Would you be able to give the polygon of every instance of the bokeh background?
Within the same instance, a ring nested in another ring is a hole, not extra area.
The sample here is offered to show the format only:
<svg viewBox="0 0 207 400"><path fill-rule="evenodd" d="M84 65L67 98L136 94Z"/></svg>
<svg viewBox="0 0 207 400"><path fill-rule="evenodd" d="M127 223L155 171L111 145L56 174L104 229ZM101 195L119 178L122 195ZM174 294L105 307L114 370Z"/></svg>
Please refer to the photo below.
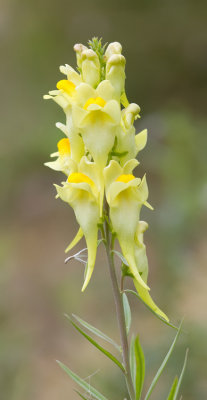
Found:
<svg viewBox="0 0 207 400"><path fill-rule="evenodd" d="M62 176L42 166L56 148L56 142L62 137L54 125L56 121L64 122L64 113L52 102L43 101L42 96L54 87L61 76L58 66L67 63L75 67L74 43L85 43L94 36L103 37L104 42L121 41L127 61L126 71L127 75L126 88L129 100L141 105L142 117L137 124L137 131L148 127L149 137L147 148L140 154L140 176L147 172L151 203L156 211L145 210L142 216L150 225L146 238L150 267L149 281L154 298L176 324L185 315L184 330L168 367L154 393L153 399L164 400L176 373L180 372L186 347L190 348L188 365L182 388L183 400L203 400L207 398L207 325L206 320L207 253L206 240L207 178L206 161L207 139L206 93L207 87L207 3L203 0L127 0L84 1L56 0L0 0L1 64L1 127L0 152L1 162L0 175L1 179L0 272L0 394L1 400L50 400L79 398L72 390L76 385L60 369L54 360L60 359L110 398L119 400L124 386L118 371L71 327L64 317L64 312L77 314L115 338L118 334L106 260L101 246L92 281L84 294L80 293L83 277L83 267L76 262L64 266L64 250L78 228L73 214L67 205L55 198L54 182L60 182ZM130 297L134 320L133 331L139 332L147 362L147 376L145 390L169 347L175 332L161 323L135 299Z"/></svg>

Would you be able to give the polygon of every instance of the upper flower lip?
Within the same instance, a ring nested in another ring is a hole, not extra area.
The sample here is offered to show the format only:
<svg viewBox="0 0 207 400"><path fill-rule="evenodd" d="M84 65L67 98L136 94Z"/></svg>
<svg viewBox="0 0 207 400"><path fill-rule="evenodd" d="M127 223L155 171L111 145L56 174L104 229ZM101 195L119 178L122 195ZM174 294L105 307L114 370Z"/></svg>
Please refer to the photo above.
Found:
<svg viewBox="0 0 207 400"><path fill-rule="evenodd" d="M135 159L131 159L125 163L123 167L119 166L121 165L116 161L114 160L111 160L108 166L104 168L104 175L106 192L106 194L111 184L116 181L116 180L120 175L125 174L132 174L132 172L136 167L140 163Z"/></svg>
<svg viewBox="0 0 207 400"><path fill-rule="evenodd" d="M94 181L92 184L88 182L85 181L81 182L71 182L65 181L67 182L63 182L63 187L70 190L70 188L72 188L78 190L78 189L88 193L90 195L94 198L94 200L98 201L99 196L99 192L98 189L94 183ZM72 192L71 193L72 195Z"/></svg>
<svg viewBox="0 0 207 400"><path fill-rule="evenodd" d="M122 192L127 190L130 188L136 188L140 185L141 181L141 179L139 178L134 178L134 179L126 183L124 182L114 182L111 184L110 191L107 196L107 201L112 205L117 196Z"/></svg>
<svg viewBox="0 0 207 400"><path fill-rule="evenodd" d="M90 98L94 98L101 97L106 103L110 100L115 98L114 91L114 89L109 80L104 80L99 83L96 89L95 89L88 84L83 82L76 86L76 101L80 106L84 106L88 99Z"/></svg>
<svg viewBox="0 0 207 400"><path fill-rule="evenodd" d="M63 66L62 64L60 67L60 72L67 76L67 79L75 84L75 86L79 85L82 81L82 79L79 73L73 69L70 65L66 64Z"/></svg>
<svg viewBox="0 0 207 400"><path fill-rule="evenodd" d="M101 186L99 174L98 174L96 165L94 162L90 162L85 155L84 157L82 157L78 165L76 165L76 169L74 168L71 175L70 174L67 180L68 181L62 182L64 188L68 189L69 190L70 188L82 190L91 194L94 198L94 200L100 204L101 201L100 196Z"/></svg>
<svg viewBox="0 0 207 400"><path fill-rule="evenodd" d="M109 124L115 125L119 123L121 118L120 106L116 100L109 100L105 105L104 107L99 106L101 105L96 104L92 104L88 106L87 110L76 105L74 105L73 110L73 119L75 124L80 128L85 126L89 122L93 124L96 123L103 123L101 116L106 118L106 122L111 123Z"/></svg>
<svg viewBox="0 0 207 400"><path fill-rule="evenodd" d="M73 188L78 190L78 189L89 193L90 194L94 197L94 194L92 186L89 183L85 182L81 182L77 183L73 182L69 182L65 181L67 182L63 182L63 187L67 189L68 187L68 189Z"/></svg>

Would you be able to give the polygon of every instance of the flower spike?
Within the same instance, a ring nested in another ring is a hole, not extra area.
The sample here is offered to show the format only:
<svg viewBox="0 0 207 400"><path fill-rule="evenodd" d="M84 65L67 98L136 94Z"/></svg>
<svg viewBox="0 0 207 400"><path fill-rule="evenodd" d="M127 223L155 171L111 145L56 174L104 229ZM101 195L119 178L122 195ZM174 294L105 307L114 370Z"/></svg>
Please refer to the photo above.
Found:
<svg viewBox="0 0 207 400"><path fill-rule="evenodd" d="M66 249L67 253L85 236L88 252L84 282L82 290L86 288L91 278L95 263L98 239L98 229L100 228L103 234L103 224L107 223L111 231L115 233L138 293L142 300L156 313L164 319L168 320L165 314L156 306L149 293L150 288L147 283L148 265L146 250L143 240L143 234L147 225L140 220L140 213L143 205L152 209L148 201L148 188L145 174L142 179L135 176L133 171L139 163L136 158L139 152L145 147L147 140L147 129L136 134L135 122L140 116L140 107L135 103L129 103L125 90L125 68L126 60L122 53L122 46L118 41L103 46L101 39L95 38L88 42L88 47L82 44L76 44L74 48L77 60L77 71L68 64L60 66L60 71L66 76L57 82L56 90L51 91L43 98L52 100L62 107L66 117L66 124L57 123L57 127L66 135L57 144L57 151L50 156L57 157L55 161L45 163L45 165L66 175L67 179L61 186L55 185L58 197L69 204L73 208L79 227L78 232Z"/></svg>

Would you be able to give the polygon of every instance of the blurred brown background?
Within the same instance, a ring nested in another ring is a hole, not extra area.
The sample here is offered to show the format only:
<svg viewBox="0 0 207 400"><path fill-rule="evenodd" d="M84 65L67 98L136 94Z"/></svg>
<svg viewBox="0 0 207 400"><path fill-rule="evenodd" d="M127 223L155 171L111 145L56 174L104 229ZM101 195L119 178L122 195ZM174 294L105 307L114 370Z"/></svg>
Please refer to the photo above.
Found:
<svg viewBox="0 0 207 400"><path fill-rule="evenodd" d="M67 205L54 198L53 182L60 182L62 176L43 166L61 136L55 125L56 121L64 122L64 114L54 103L43 101L42 95L53 89L60 78L59 65L67 63L75 67L74 43L85 43L94 36L103 37L104 42L121 41L127 61L127 76L126 87L129 99L142 107L142 118L137 125L137 131L147 127L149 131L148 147L140 154L141 167L139 173L147 172L151 203L155 208L154 213L146 209L141 216L151 224L146 236L150 267L149 281L154 299L176 324L185 315L185 333L180 339L173 356L152 398L159 400L165 399L175 374L180 372L186 346L190 348L188 365L182 388L183 400L203 400L207 398L207 352L206 341L207 329L206 318L207 301L206 288L207 280L206 215L207 203L206 160L207 138L206 96L207 84L207 2L200 0L131 0L125 1L13 0L1 0L0 10L1 62L1 144L0 148L1 166L1 191L0 202L2 211L0 231L0 399L5 400L62 400L79 398L73 391L75 385L54 362L59 358L111 399L120 400L123 387L118 371L71 327L64 317L64 312L77 314L116 338L117 332L113 301L105 257L101 248L91 283L84 294L80 293L83 277L83 267L76 262L64 266L64 250L77 228L73 214ZM174 331L161 323L134 299L130 297L134 320L133 331L139 333L147 361L147 377L145 389L162 360L174 336Z"/></svg>

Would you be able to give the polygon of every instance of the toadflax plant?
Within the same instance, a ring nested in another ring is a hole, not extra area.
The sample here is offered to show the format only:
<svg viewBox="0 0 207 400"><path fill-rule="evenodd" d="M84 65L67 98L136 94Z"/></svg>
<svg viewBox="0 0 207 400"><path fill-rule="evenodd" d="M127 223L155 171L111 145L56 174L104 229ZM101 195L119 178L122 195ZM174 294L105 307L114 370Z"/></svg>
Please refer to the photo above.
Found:
<svg viewBox="0 0 207 400"><path fill-rule="evenodd" d="M166 315L153 301L147 281L148 275L148 263L143 235L149 225L139 219L142 206L152 209L148 201L148 188L145 175L141 178L135 176L134 169L138 166L137 155L145 147L147 140L147 129L135 134L134 121L140 117L140 108L137 104L128 102L125 90L125 58L122 54L122 45L117 42L102 46L101 40L94 38L85 46L79 43L74 46L77 59L77 71L67 64L60 67L60 71L65 75L65 79L58 81L55 89L43 98L54 100L64 111L66 118L66 125L59 122L55 125L63 132L64 136L57 144L57 151L50 156L56 159L44 164L49 167L66 175L62 186L56 185L57 196L73 208L79 227L77 234L65 251L70 252L84 235L87 248L67 258L66 262L74 258L85 264L85 271L82 292L86 289L92 276L96 260L97 247L102 242L105 246L114 296L121 345L117 344L109 337L77 316L67 317L75 328L92 344L109 358L121 371L125 379L128 392L128 400L149 399L158 380L171 354L181 329L173 326ZM131 321L131 314L127 293L131 293L144 303L152 313L165 323L177 329L177 334L165 358L145 395L141 396L145 374L145 358L138 336L132 336L129 344L129 333ZM58 363L74 381L83 389L83 393L76 391L82 399L108 400L98 391L60 362ZM166 400L176 400L185 368L187 357L187 351L184 364L179 378L175 378ZM95 341L96 336L113 345L118 355L114 355ZM121 265L121 283L119 287L114 262L114 256L120 257ZM124 276L132 277L135 291L124 289ZM121 253L113 249L116 239L120 245Z"/></svg>

